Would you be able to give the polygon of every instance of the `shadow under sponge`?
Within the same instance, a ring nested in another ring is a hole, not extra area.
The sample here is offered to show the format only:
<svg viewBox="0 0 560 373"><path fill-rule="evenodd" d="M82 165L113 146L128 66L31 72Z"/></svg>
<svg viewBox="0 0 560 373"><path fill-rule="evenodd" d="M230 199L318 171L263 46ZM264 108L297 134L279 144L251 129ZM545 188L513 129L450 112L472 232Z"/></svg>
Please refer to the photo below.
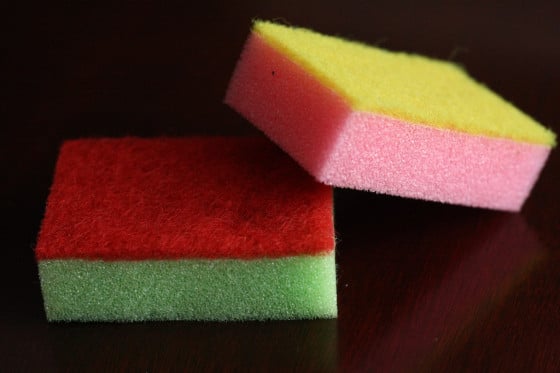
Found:
<svg viewBox="0 0 560 373"><path fill-rule="evenodd" d="M332 189L314 180L278 148L263 138L213 138L151 139L134 138L71 140L62 145L35 253L37 258L46 314L49 321L219 320L329 318L337 316Z"/></svg>

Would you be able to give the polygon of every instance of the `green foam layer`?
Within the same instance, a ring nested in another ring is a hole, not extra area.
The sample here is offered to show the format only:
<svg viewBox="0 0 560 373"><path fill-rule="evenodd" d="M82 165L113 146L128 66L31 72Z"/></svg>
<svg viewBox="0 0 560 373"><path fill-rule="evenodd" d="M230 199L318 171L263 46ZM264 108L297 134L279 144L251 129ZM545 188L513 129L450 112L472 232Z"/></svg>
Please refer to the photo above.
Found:
<svg viewBox="0 0 560 373"><path fill-rule="evenodd" d="M246 320L317 318L332 318L337 316L335 259L334 252L330 255L312 256L302 256L274 259L242 260L163 260L131 261L44 260L39 262L39 271L47 318L51 321L124 321L157 320Z"/></svg>

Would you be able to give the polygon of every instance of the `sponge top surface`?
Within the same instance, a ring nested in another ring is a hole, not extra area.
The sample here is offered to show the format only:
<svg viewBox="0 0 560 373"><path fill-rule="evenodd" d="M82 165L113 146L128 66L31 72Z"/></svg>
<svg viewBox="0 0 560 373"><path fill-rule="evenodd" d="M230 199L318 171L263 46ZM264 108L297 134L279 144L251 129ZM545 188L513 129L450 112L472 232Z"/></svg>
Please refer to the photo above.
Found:
<svg viewBox="0 0 560 373"><path fill-rule="evenodd" d="M338 92L354 110L381 114L416 123L480 135L505 138L550 146L555 145L555 135L530 117L468 75L465 71L455 64L408 53L389 51L361 43L325 35L306 29L281 25L265 21L255 21L253 28L254 32L318 79L326 86Z"/></svg>
<svg viewBox="0 0 560 373"><path fill-rule="evenodd" d="M332 189L317 182L280 150L263 138L169 138L147 139L134 138L73 140L65 143L61 148L36 250L38 260L69 258L117 260L212 258L230 258L245 259L299 255L317 255L331 253L334 248Z"/></svg>

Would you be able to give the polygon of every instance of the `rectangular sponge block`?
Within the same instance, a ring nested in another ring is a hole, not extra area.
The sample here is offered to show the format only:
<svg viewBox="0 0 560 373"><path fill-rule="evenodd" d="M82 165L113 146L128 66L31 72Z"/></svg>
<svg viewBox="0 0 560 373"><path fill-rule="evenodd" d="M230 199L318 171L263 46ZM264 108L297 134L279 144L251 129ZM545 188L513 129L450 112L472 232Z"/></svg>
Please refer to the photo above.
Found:
<svg viewBox="0 0 560 373"><path fill-rule="evenodd" d="M451 63L411 54L393 52L296 27L290 27L264 21L256 21L233 74L224 101L248 119L288 153L319 181L331 185L471 206L515 211L520 209L531 190L555 142L556 135L472 78L461 68Z"/></svg>
<svg viewBox="0 0 560 373"><path fill-rule="evenodd" d="M134 138L75 140L66 142L61 149L35 253L37 260L47 318L52 321L216 320L331 318L337 316L332 189L316 182L279 149L263 138L212 138L144 139Z"/></svg>

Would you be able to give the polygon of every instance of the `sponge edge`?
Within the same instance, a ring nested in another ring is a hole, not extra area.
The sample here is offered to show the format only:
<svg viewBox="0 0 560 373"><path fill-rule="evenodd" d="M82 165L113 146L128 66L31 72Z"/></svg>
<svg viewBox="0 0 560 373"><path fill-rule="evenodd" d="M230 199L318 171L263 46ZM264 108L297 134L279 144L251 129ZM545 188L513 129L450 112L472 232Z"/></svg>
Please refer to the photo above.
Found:
<svg viewBox="0 0 560 373"><path fill-rule="evenodd" d="M40 261L39 268L47 317L51 321L131 321L154 320L212 320L216 321L245 320L335 318L337 314L334 253L327 255L290 257L277 259L231 260L169 260L117 261L53 260Z"/></svg>
<svg viewBox="0 0 560 373"><path fill-rule="evenodd" d="M316 178L329 185L342 185L357 189L363 189L407 197L479 207L518 212L527 198L550 152L550 148L545 146L472 135L423 126L406 124L391 118L363 113L355 113L348 118L328 161Z"/></svg>
<svg viewBox="0 0 560 373"><path fill-rule="evenodd" d="M518 141L505 138L486 136L416 123L378 113L355 110L340 93L330 87L289 55L258 33L251 32L232 77L224 101L254 124L289 154L319 181L333 186L359 189L442 202L510 211L520 210L538 177L550 151L549 145Z"/></svg>
<svg viewBox="0 0 560 373"><path fill-rule="evenodd" d="M331 318L337 316L332 189L316 182L280 150L264 138L233 138L209 137L178 139L142 139L136 138L75 140L64 143L59 157L36 250L46 315L49 321L232 320Z"/></svg>

